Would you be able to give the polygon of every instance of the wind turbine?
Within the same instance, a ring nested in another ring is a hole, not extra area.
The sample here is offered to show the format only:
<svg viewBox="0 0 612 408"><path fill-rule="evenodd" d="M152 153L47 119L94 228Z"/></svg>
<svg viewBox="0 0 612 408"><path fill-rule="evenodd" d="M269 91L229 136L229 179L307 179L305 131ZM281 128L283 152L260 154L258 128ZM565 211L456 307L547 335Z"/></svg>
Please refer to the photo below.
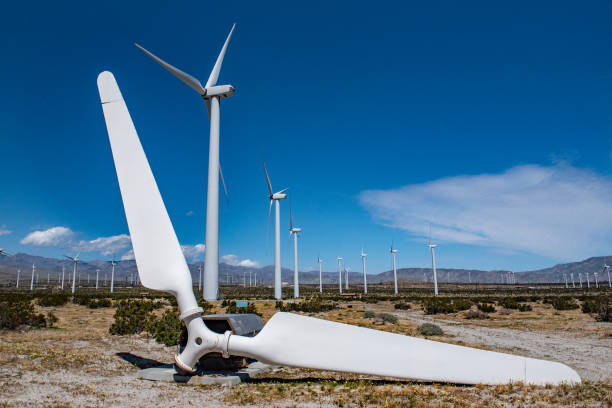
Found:
<svg viewBox="0 0 612 408"><path fill-rule="evenodd" d="M114 285L115 271L115 267L117 263L115 262L115 258L113 255L113 259L111 262L111 268L112 266L111 273L111 278L110 289L110 293L113 293L114 291Z"/></svg>
<svg viewBox="0 0 612 408"><path fill-rule="evenodd" d="M341 261L344 259L340 257L337 257L338 267L339 285L339 293L342 294L342 278Z"/></svg>
<svg viewBox="0 0 612 408"><path fill-rule="evenodd" d="M20 273L20 269L18 269L16 285L16 288L19 288Z"/></svg>
<svg viewBox="0 0 612 408"><path fill-rule="evenodd" d="M610 278L610 266L606 264L605 260L604 262L604 265L602 271L602 273L604 269L607 272L609 287L612 287L611 279Z"/></svg>
<svg viewBox="0 0 612 408"><path fill-rule="evenodd" d="M579 272L579 287L581 288L583 287L582 280L582 274L583 273Z"/></svg>
<svg viewBox="0 0 612 408"><path fill-rule="evenodd" d="M198 79L197 79L162 60L139 45L134 44L156 62L198 93L204 99L210 122L209 159L206 216L206 231L205 238L206 246L204 272L204 300L216 300L218 295L219 240L219 176L221 177L226 195L227 197L227 189L224 181L219 159L220 99L231 97L236 89L230 85L217 85L219 75L227 48L235 27L234 23L223 46L207 81L204 87Z"/></svg>
<svg viewBox="0 0 612 408"><path fill-rule="evenodd" d="M270 179L265 165L265 161L263 161L263 165L269 192L269 197L270 201L268 223L268 231L270 222L273 203L275 206L275 249L274 253L275 265L275 272L274 279L275 285L274 290L276 299L282 299L281 261L280 254L280 200L286 199L287 195L285 193L288 189L288 187L278 192L274 193L272 188Z"/></svg>
<svg viewBox="0 0 612 408"><path fill-rule="evenodd" d="M112 74L105 71L98 76L98 86L127 220L139 274L144 286L153 290L166 291L175 294L180 314L179 318L186 324L188 336L185 348L174 358L179 371L194 374L200 356L215 352L225 357L240 356L256 359L268 364L399 378L432 382L447 382L465 384L504 384L521 381L527 384L555 384L580 382L580 378L574 370L560 363L466 347L369 329L296 314L279 312L270 318L256 337L233 335L231 331L216 333L207 328L201 316L204 311L198 305L193 290L191 274L121 93Z"/></svg>
<svg viewBox="0 0 612 408"><path fill-rule="evenodd" d="M598 288L598 273L596 272L594 273L595 281L596 288Z"/></svg>
<svg viewBox="0 0 612 408"><path fill-rule="evenodd" d="M11 254L4 250L5 249L0 248L0 256L11 256Z"/></svg>
<svg viewBox="0 0 612 408"><path fill-rule="evenodd" d="M572 283L572 287L575 288L575 283L573 273L574 272L570 273L570 275Z"/></svg>
<svg viewBox="0 0 612 408"><path fill-rule="evenodd" d="M589 276L588 272L586 272L587 290L588 289L590 289L590 283Z"/></svg>
<svg viewBox="0 0 612 408"><path fill-rule="evenodd" d="M34 283L35 269L36 269L35 264L32 264L32 272L31 281L30 290L32 291L34 287Z"/></svg>
<svg viewBox="0 0 612 408"><path fill-rule="evenodd" d="M76 257L71 257L67 255L63 255L68 259L70 259L73 263L73 273L72 286L71 293L75 294L76 283L77 269L77 265L79 261L78 258L80 254L80 253L75 256Z"/></svg>
<svg viewBox="0 0 612 408"><path fill-rule="evenodd" d="M428 246L431 252L432 262L433 279L434 287L434 296L438 296L437 271L436 268L435 258L435 254L434 250L437 246L436 244L432 244L430 240Z"/></svg>
<svg viewBox="0 0 612 408"><path fill-rule="evenodd" d="M299 283L298 260L298 234L301 233L302 229L297 227L293 227L292 216L292 212L291 199L290 201L290 239L292 234L294 237L294 298L299 298Z"/></svg>
<svg viewBox="0 0 612 408"><path fill-rule="evenodd" d="M364 294L367 294L367 284L366 265L366 260L367 254L364 253L363 247L362 246L361 256L362 262L363 278L364 290Z"/></svg>
<svg viewBox="0 0 612 408"><path fill-rule="evenodd" d="M396 262L396 256L397 250L393 248L393 243L390 248L390 252L392 256L393 269L394 277L394 294L397 295L398 293L397 275Z"/></svg>
<svg viewBox="0 0 612 408"><path fill-rule="evenodd" d="M565 288L567 289L569 287L568 284L567 274L564 274L565 284Z"/></svg>
<svg viewBox="0 0 612 408"><path fill-rule="evenodd" d="M319 273L320 293L322 293L322 262L323 262L321 258L319 256L317 260L317 261L319 265Z"/></svg>

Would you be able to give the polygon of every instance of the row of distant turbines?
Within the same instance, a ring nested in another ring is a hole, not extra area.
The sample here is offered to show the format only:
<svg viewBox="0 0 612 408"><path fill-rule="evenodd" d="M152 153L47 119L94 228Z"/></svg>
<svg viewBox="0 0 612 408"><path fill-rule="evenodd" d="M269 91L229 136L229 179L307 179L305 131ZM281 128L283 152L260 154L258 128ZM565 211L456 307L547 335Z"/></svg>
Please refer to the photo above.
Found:
<svg viewBox="0 0 612 408"><path fill-rule="evenodd" d="M569 288L571 283L571 288L583 288L583 276L581 272L577 273L579 282L577 286L574 277L574 273L569 273L569 281L568 278L568 274L563 274L564 284L565 282L565 288ZM610 266L604 263L602 271L607 273L608 282L608 286L612 288L612 282L610 272ZM595 288L599 288L599 272L593 272ZM590 289L591 283L589 277L589 273L585 272L586 287Z"/></svg>

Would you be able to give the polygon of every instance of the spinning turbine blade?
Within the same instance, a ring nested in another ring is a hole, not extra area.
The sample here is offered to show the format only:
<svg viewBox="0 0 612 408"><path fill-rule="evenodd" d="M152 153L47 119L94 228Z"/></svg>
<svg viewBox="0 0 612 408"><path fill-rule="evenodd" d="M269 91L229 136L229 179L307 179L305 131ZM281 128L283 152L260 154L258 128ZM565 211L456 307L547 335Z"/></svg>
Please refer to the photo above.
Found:
<svg viewBox="0 0 612 408"><path fill-rule="evenodd" d="M192 281L186 262L136 131L125 103L114 77L111 72L102 72L98 78L98 86L125 211L138 271L143 285L152 289L170 291L176 295L182 311L197 308L197 304L184 294L192 294Z"/></svg>
<svg viewBox="0 0 612 408"><path fill-rule="evenodd" d="M230 336L228 349L230 353L254 358L268 364L293 366L314 369L349 372L427 381L437 381L467 384L502 384L519 381L535 384L570 382L580 382L580 378L574 370L560 363L534 359L421 339L288 313L276 313L255 337Z"/></svg>
<svg viewBox="0 0 612 408"><path fill-rule="evenodd" d="M267 183L269 191L270 196L274 195L273 194L273 192L270 180L265 163L266 162L262 159L264 169Z"/></svg>
<svg viewBox="0 0 612 408"><path fill-rule="evenodd" d="M205 87L208 88L216 85L225 54L227 48L232 35L235 28L235 24L233 24L229 34L222 48L211 73L209 77Z"/></svg>
<svg viewBox="0 0 612 408"><path fill-rule="evenodd" d="M226 185L221 167L221 165L219 162L219 172L222 183L224 190L227 202L229 202L229 198L228 191Z"/></svg>
<svg viewBox="0 0 612 408"><path fill-rule="evenodd" d="M203 96L207 93L202 86L199 80L177 68L167 63L138 44L136 42L134 45L144 52L148 56L187 85Z"/></svg>

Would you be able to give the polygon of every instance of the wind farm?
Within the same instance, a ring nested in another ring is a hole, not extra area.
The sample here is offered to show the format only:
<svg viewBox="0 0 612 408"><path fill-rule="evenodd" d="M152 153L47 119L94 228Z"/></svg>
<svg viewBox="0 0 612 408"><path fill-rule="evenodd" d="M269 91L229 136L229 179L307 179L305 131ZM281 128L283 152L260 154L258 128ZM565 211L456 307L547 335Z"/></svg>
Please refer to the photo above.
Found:
<svg viewBox="0 0 612 408"><path fill-rule="evenodd" d="M7 406L177 406L497 406L606 406L612 394L612 376L609 338L612 333L612 286L606 253L608 225L605 203L612 190L607 176L566 161L498 169L493 162L470 160L464 146L491 147L470 138L456 116L470 117L467 103L454 117L449 106L455 93L476 100L445 72L452 63L428 65L427 73L446 80L451 89L418 87L419 67L402 76L391 67L397 57L407 70L405 56L360 59L352 71L340 70L334 51L347 57L351 47L338 42L315 50L308 36L296 43L290 28L261 37L271 26L256 28L245 15L235 25L221 12L207 25L198 25L198 35L185 39L187 24L166 35L137 26L114 41L107 54L88 58L98 77L89 72L70 93L93 92L96 100L74 104L69 111L77 116L95 106L79 145L88 146L88 169L75 172L73 185L94 168L106 181L103 203L76 197L59 212L56 199L31 203L42 215L26 228L16 221L29 211L11 212L0 223L0 267L0 357L5 375L0 376L0 403ZM365 66L387 81L393 78L401 97L371 98L362 86L357 92L348 76L360 74L370 84ZM452 118L463 139L448 138L448 123L434 131L427 109L442 101L434 117ZM150 58L203 98L207 112L189 101L189 91L149 62ZM165 58L191 70L213 66L206 83L166 62ZM507 147L503 153L520 159L526 152ZM232 102L221 118L220 101L231 96ZM232 194L231 201L220 164L223 159ZM468 69L471 87L484 91ZM601 216L598 223L576 213ZM239 86L240 93L225 81L226 76ZM227 200L218 199L221 181ZM281 229L288 228L288 240L281 240ZM549 194L564 194L564 199L550 200ZM492 126L490 111L481 121ZM410 41L411 53L423 50ZM115 33L95 41L111 41ZM453 54L446 47L435 52Z"/></svg>

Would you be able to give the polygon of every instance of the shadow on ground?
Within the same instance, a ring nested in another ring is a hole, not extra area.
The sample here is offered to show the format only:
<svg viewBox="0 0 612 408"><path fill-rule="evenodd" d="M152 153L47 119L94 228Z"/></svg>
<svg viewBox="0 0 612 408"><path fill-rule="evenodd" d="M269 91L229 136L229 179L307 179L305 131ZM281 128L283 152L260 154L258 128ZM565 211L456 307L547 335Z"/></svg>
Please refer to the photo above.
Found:
<svg viewBox="0 0 612 408"><path fill-rule="evenodd" d="M160 366L165 364L156 360L145 358L128 353L124 352L114 354L127 362L141 369L143 369Z"/></svg>

